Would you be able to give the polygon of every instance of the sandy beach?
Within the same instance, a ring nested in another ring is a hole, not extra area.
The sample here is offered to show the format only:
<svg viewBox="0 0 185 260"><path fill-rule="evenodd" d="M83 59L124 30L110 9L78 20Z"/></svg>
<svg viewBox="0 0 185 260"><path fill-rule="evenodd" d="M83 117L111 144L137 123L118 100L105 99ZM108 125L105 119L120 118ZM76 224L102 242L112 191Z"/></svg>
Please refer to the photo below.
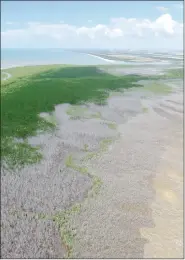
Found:
<svg viewBox="0 0 185 260"><path fill-rule="evenodd" d="M97 55L89 54L86 55L91 56L102 60L106 61L110 63L115 63L116 61L115 60L107 59L101 57Z"/></svg>

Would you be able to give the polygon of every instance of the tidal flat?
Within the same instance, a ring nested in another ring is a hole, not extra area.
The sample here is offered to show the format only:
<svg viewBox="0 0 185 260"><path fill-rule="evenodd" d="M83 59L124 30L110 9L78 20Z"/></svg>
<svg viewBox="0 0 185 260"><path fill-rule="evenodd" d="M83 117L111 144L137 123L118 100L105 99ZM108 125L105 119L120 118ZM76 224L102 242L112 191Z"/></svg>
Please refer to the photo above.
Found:
<svg viewBox="0 0 185 260"><path fill-rule="evenodd" d="M5 69L4 71L12 76L2 82L2 141L1 154L2 158L1 191L1 249L3 258L72 258L146 258L161 257L168 258L172 253L174 258L181 258L183 253L182 240L183 220L182 201L183 172L182 167L183 119L183 79L182 69L157 67L155 73L151 73L148 64L146 73L143 68L135 70L126 66L87 66L43 65ZM160 239L156 240L152 233L160 234ZM167 172L166 176L159 173ZM164 249L159 246L161 242Z"/></svg>

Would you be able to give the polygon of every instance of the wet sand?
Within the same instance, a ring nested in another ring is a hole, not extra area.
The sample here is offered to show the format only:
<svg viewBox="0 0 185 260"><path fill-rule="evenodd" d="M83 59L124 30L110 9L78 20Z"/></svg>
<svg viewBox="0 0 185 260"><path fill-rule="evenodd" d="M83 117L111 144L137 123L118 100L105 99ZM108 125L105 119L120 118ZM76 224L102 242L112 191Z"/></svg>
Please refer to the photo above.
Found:
<svg viewBox="0 0 185 260"><path fill-rule="evenodd" d="M72 256L76 258L176 258L182 257L183 248L182 243L183 220L182 209L182 196L183 178L182 165L183 121L182 82L178 81L172 84L173 92L170 96L154 97L147 92L144 100L142 91L131 91L124 94L112 94L106 106L96 106L92 104L86 104L83 110L77 110L75 114L66 112L71 108L68 104L56 106L53 115L57 123L57 128L54 133L41 133L29 139L30 144L41 146L44 157L41 163L13 172L2 171L1 184L2 258L61 258L65 256L67 249L56 224L52 220L52 216L69 208L76 203L81 203L81 211L77 214L71 214L67 231L75 234L72 243ZM72 154L76 164L86 167L91 173L101 179L102 185L98 195L84 200L93 185L92 178L66 165L66 158ZM101 141L105 139L114 141L105 152L97 157L87 160L81 160L89 153L99 151ZM143 106L147 108L147 112L143 112ZM110 127L113 123L117 127Z"/></svg>

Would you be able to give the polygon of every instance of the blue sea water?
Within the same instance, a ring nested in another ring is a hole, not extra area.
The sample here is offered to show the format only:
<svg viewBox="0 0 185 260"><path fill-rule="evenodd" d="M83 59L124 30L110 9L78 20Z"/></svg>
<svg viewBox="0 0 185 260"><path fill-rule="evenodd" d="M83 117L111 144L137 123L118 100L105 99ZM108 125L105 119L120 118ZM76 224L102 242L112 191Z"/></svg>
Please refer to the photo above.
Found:
<svg viewBox="0 0 185 260"><path fill-rule="evenodd" d="M148 64L164 65L164 63L158 62L143 62L113 61L85 53L82 53L68 50L58 49L20 49L1 49L1 69L12 67L21 66L34 65L57 64L61 64L84 65L97 65L112 64L110 63L117 64L127 64L144 65ZM165 64L169 64L168 60Z"/></svg>
<svg viewBox="0 0 185 260"><path fill-rule="evenodd" d="M88 55L89 54L75 52L71 51L68 51L60 49L1 49L1 68L6 68L14 66L38 65L51 64L71 64L88 65L107 64L109 61L101 58Z"/></svg>

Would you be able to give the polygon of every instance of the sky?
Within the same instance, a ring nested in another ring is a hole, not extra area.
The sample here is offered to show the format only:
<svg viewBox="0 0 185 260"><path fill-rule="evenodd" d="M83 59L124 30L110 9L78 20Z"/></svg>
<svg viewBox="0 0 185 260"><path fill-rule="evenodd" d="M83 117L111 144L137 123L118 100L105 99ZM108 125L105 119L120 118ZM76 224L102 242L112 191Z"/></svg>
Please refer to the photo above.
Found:
<svg viewBox="0 0 185 260"><path fill-rule="evenodd" d="M177 50L183 48L183 1L88 1L1 1L1 48L93 48L116 49L173 49Z"/></svg>

